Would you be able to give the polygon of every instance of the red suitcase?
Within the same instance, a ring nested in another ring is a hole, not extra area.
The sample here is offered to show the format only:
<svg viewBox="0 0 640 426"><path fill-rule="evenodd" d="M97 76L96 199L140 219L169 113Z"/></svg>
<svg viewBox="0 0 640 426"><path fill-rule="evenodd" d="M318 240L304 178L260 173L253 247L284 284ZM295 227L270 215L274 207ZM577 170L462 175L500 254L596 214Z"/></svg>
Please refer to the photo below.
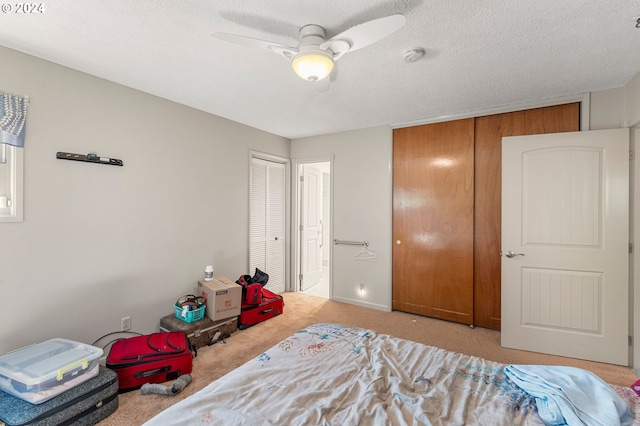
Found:
<svg viewBox="0 0 640 426"><path fill-rule="evenodd" d="M243 301L241 304L241 312L238 323L239 323L238 328L242 330L283 313L284 302L283 297L270 291L266 288L262 288L262 302L258 305L254 305L248 304Z"/></svg>
<svg viewBox="0 0 640 426"><path fill-rule="evenodd" d="M116 341L112 346L106 360L106 367L116 372L118 376L120 393L137 389L146 383L161 383L175 379L181 375L191 373L193 355L187 335L182 331L176 332L163 332L133 337Z"/></svg>

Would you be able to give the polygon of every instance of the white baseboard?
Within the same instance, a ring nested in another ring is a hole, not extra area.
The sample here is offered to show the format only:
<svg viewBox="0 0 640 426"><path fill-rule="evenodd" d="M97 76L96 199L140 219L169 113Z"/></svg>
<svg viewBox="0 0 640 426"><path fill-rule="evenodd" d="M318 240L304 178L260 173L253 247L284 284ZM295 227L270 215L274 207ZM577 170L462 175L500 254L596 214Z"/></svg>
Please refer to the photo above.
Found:
<svg viewBox="0 0 640 426"><path fill-rule="evenodd" d="M355 305L376 310L390 312L391 310L389 306L367 302L362 300L349 298L335 297L335 296L331 299L338 302L340 302Z"/></svg>

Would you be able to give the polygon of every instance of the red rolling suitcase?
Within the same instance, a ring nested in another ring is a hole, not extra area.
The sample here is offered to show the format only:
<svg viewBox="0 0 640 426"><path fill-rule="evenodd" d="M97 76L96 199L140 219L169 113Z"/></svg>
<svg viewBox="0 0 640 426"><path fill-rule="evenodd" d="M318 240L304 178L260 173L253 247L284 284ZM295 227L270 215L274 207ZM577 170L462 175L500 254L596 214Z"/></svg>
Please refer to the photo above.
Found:
<svg viewBox="0 0 640 426"><path fill-rule="evenodd" d="M241 306L241 311L238 328L242 330L283 313L284 302L283 297L270 291L266 288L262 288L262 301L259 305L247 304L243 299Z"/></svg>
<svg viewBox="0 0 640 426"><path fill-rule="evenodd" d="M175 332L163 332L133 337L116 341L112 346L106 360L106 367L111 369L117 373L119 382L119 393L125 392L140 388L144 383L161 383L175 379L181 375L192 373L192 350L186 334L182 331Z"/></svg>

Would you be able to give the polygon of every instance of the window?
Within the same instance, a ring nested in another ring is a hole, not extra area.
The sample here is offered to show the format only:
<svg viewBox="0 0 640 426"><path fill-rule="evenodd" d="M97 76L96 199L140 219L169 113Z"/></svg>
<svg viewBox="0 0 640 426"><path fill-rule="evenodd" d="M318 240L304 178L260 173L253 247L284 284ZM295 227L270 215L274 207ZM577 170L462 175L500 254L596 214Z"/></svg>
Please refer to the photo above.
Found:
<svg viewBox="0 0 640 426"><path fill-rule="evenodd" d="M23 221L23 148L18 148L8 144L0 143L0 222L18 222Z"/></svg>
<svg viewBox="0 0 640 426"><path fill-rule="evenodd" d="M28 96L21 96L0 92L0 222L19 222L23 220L23 149L25 137L25 123L29 100Z"/></svg>

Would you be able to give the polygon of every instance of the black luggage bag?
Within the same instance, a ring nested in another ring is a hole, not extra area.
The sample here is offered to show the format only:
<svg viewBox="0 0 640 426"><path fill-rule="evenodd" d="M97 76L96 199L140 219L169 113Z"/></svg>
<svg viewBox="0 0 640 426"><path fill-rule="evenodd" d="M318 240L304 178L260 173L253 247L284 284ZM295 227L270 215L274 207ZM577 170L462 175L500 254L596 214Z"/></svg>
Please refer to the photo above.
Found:
<svg viewBox="0 0 640 426"><path fill-rule="evenodd" d="M116 373L100 365L98 375L40 404L33 404L18 398L8 393L0 391L0 424L8 426L48 426L71 425L94 425L115 412L118 407L118 378Z"/></svg>

